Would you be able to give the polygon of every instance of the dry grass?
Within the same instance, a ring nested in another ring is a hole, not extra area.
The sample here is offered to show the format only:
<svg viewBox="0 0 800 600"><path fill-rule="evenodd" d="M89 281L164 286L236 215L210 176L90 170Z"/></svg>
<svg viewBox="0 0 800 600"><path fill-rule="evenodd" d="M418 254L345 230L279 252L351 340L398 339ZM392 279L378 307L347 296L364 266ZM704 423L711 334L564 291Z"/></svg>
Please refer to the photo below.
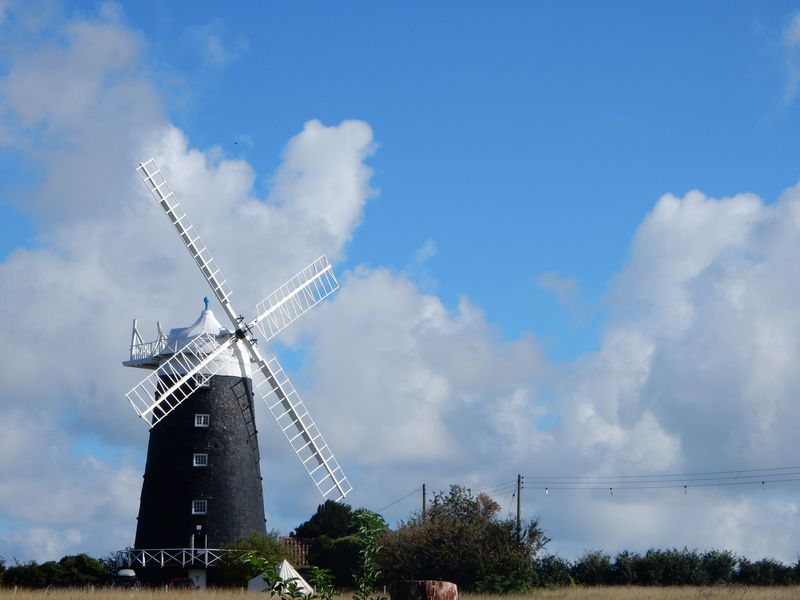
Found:
<svg viewBox="0 0 800 600"><path fill-rule="evenodd" d="M800 598L800 587L754 587L732 586L704 587L631 587L570 587L539 590L526 594L516 594L505 596L499 596L472 594L460 594L460 600L542 600L714 600L786 600Z"/></svg>
<svg viewBox="0 0 800 600"><path fill-rule="evenodd" d="M473 594L460 594L460 600L721 600L785 600L800 598L800 587L731 587L587 587L559 588L547 590L537 590L527 594L516 594L504 596ZM55 600L184 600L199 595L214 600L240 600L260 596L243 591L215 590L206 592L147 590L81 590L17 591L0 588L0 600L36 600L40 599ZM349 600L350 596L342 595L336 600Z"/></svg>

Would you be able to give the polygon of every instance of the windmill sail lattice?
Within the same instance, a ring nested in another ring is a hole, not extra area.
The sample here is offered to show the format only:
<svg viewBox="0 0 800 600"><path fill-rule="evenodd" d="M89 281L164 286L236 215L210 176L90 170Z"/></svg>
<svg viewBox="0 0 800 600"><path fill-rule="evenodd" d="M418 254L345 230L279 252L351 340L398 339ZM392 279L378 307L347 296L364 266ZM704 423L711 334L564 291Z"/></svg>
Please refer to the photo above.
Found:
<svg viewBox="0 0 800 600"><path fill-rule="evenodd" d="M227 364L227 358L223 355L236 343L236 338L231 338L220 345L212 335L202 333L180 349L157 369L140 382L125 395L137 414L152 426L156 425L194 392L199 386L203 385Z"/></svg>
<svg viewBox="0 0 800 600"><path fill-rule="evenodd" d="M170 188L155 162L151 159L137 167L138 173L173 225L184 244L209 284L215 296L223 307L230 318L235 319L236 315L232 314L228 300L231 295L232 291L213 258Z"/></svg>
<svg viewBox="0 0 800 600"><path fill-rule="evenodd" d="M338 285L327 258L323 256L315 261L257 304L257 311L259 315L253 322L268 341L307 311L338 289Z"/></svg>
<svg viewBox="0 0 800 600"><path fill-rule="evenodd" d="M261 381L255 384L255 389L262 398L323 497L331 497L336 501L343 499L352 489L342 470L296 390L275 357L266 364L268 368L261 370Z"/></svg>
<svg viewBox="0 0 800 600"><path fill-rule="evenodd" d="M154 426L193 394L197 387L219 372L224 354L237 347L249 355L257 381L255 387L323 497L341 500L352 489L345 475L298 394L276 359L265 360L250 333L256 325L267 341L336 290L339 285L326 258L319 258L259 303L256 318L248 323L235 311L230 301L232 291L216 263L153 160L149 160L138 167L138 173L171 222L231 322L234 331L226 341L207 336L180 349L154 372L131 390L127 396L136 413Z"/></svg>

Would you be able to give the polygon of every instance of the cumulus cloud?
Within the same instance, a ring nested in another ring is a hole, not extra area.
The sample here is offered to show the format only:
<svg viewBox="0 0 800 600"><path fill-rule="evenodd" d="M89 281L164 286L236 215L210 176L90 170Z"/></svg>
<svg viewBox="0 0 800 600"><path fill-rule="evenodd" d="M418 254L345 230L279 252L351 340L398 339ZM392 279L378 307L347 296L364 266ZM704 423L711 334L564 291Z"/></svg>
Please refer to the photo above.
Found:
<svg viewBox="0 0 800 600"><path fill-rule="evenodd" d="M414 262L419 265L420 265L425 263L438 254L438 248L434 240L428 238L416 252L414 258Z"/></svg>
<svg viewBox="0 0 800 600"><path fill-rule="evenodd" d="M11 0L0 0L0 26L3 25L7 17L7 13L11 4Z"/></svg>
<svg viewBox="0 0 800 600"><path fill-rule="evenodd" d="M798 65L798 49L800 46L800 13L795 13L791 17L789 22L783 31L783 44L785 55L785 61L787 76L786 86L783 99L787 102L793 100L796 95L798 86L800 83L800 65Z"/></svg>
<svg viewBox="0 0 800 600"><path fill-rule="evenodd" d="M632 245L630 261L613 283L609 297L610 319L599 350L578 360L559 388L560 422L555 434L569 450L565 462L584 474L671 473L792 465L799 445L791 424L800 416L795 400L800 382L793 366L800 357L800 321L796 308L798 235L800 194L796 185L770 206L749 193L716 200L694 190L682 198L665 195L640 225ZM748 555L771 554L790 561L795 550L786 531L797 533L799 524L786 489L773 489L770 495L753 499L754 490L738 489L701 493L702 502L684 501L680 508L661 507L657 498L649 505L640 497L614 498L613 503L630 508L626 529L651 533L639 537L638 545L662 545L672 538L676 544L702 547L714 543ZM637 544L627 533L608 526L606 548ZM670 531L679 516L693 526ZM765 522L774 523L776 536L766 534Z"/></svg>
<svg viewBox="0 0 800 600"><path fill-rule="evenodd" d="M364 122L350 121L332 127L312 120L288 143L286 159L276 175L280 197L259 199L252 195L253 171L249 165L192 149L184 134L167 123L156 88L141 67L144 49L138 36L104 13L92 19L70 21L62 25L63 43L48 42L21 48L0 83L0 111L7 134L3 144L35 165L42 178L19 194L20 204L37 222L38 247L13 251L0 265L4 302L15 309L0 316L0 335L19 344L5 344L0 353L6 375L0 385L2 421L15 424L0 458L0 516L24 524L24 533L2 533L5 543L23 556L47 559L64 550L64 539L71 550L102 553L131 543L147 430L127 408L123 394L142 374L121 368L133 316L140 317L144 328L159 319L169 327L190 323L208 289L133 171L138 161L155 156L233 285L243 312L252 313L255 302L295 271L324 252L340 258L372 190L368 187L369 170L362 162L373 150L371 129ZM88 433L109 447L123 448L122 457L74 450ZM61 536L62 543L45 544L42 537L57 531L80 531L80 536ZM321 198L308 196L326 188L320 179L332 185ZM249 235L240 235L244 223Z"/></svg>
<svg viewBox="0 0 800 600"><path fill-rule="evenodd" d="M556 272L547 272L537 278L537 282L540 287L555 294L562 302L568 302L572 300L577 290L577 284L575 280L561 277Z"/></svg>
<svg viewBox="0 0 800 600"><path fill-rule="evenodd" d="M222 68L233 62L247 51L249 45L246 39L240 36L231 40L228 35L227 28L223 20L219 18L215 18L203 25L189 28L186 34L188 42L202 58L205 63L213 67Z"/></svg>

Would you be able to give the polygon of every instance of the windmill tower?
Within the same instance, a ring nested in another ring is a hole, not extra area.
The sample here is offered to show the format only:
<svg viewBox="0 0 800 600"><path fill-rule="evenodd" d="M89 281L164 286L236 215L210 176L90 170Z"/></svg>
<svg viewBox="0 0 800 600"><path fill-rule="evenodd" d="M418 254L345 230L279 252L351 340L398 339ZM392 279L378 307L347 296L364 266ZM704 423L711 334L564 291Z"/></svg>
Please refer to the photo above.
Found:
<svg viewBox="0 0 800 600"><path fill-rule="evenodd" d="M205 309L192 325L163 332L159 323L157 340L145 343L134 320L130 356L124 365L153 371L125 395L134 410L151 428L134 548L121 552L120 563L137 569L149 582L162 583L174 577L189 577L204 588L208 569L221 560L222 548L253 532L265 532L265 525L253 397L261 397L324 499L342 500L352 488L297 392L276 358L264 359L254 337L257 328L264 343L339 288L326 257L319 258L256 305L257 316L248 322L234 310L230 300L232 291L153 160L139 165L137 172L167 216L202 273L229 322L231 330L220 324L205 298Z"/></svg>

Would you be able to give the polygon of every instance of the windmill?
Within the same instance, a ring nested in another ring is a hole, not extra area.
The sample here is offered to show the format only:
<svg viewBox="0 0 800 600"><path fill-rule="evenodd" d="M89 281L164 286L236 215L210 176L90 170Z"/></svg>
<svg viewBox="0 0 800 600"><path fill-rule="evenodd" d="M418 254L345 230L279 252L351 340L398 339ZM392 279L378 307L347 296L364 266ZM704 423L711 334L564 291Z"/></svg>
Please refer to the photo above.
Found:
<svg viewBox="0 0 800 600"><path fill-rule="evenodd" d="M188 574L199 584L205 585L206 570L221 559L221 548L254 531L265 531L258 447L253 397L261 397L323 498L341 501L352 488L299 395L276 358L265 359L254 336L256 328L265 343L337 289L339 285L325 256L316 260L256 305L257 316L248 322L231 305L232 290L153 159L138 166L138 174L165 213L200 270L231 325L231 330L218 323L205 298L205 308L194 324L164 333L159 323L157 340L145 342L134 319L130 359L122 364L153 371L125 395L136 414L151 427L134 549L123 551L120 563L151 572L150 580L162 582L171 576Z"/></svg>

